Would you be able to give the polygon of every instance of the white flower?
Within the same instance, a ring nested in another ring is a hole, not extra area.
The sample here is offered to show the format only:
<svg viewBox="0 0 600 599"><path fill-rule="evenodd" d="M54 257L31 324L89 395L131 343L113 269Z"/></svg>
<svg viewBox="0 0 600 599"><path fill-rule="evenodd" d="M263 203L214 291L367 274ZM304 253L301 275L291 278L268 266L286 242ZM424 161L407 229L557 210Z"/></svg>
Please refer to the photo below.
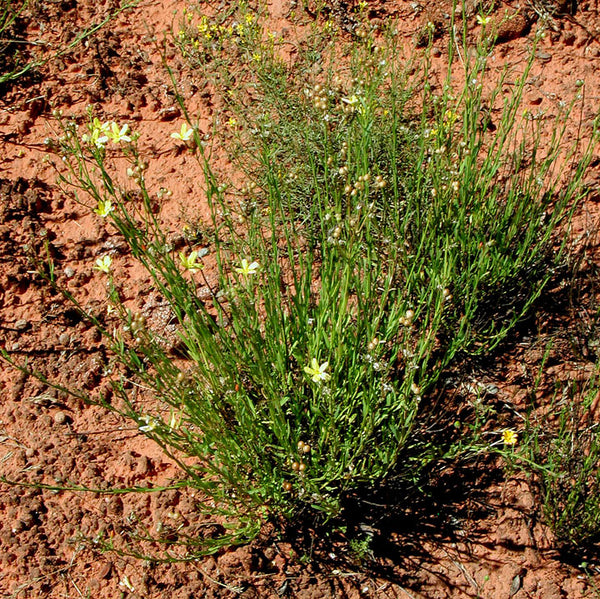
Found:
<svg viewBox="0 0 600 599"><path fill-rule="evenodd" d="M119 586L126 588L129 592L133 593L135 590L134 586L132 584L129 580L127 576L123 576L123 577L119 583Z"/></svg>
<svg viewBox="0 0 600 599"><path fill-rule="evenodd" d="M342 98L341 101L350 106L356 106L360 101L357 95L353 95L349 98Z"/></svg>

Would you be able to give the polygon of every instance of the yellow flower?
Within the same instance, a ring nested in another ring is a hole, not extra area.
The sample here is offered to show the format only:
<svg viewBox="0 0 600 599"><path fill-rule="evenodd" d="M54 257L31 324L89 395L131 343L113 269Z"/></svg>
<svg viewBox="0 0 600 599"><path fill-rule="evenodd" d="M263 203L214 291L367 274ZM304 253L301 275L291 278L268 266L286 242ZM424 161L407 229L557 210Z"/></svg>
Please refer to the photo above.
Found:
<svg viewBox="0 0 600 599"><path fill-rule="evenodd" d="M209 26L208 18L204 15L201 18L200 22L197 26L197 28L200 33L204 33L208 30Z"/></svg>
<svg viewBox="0 0 600 599"><path fill-rule="evenodd" d="M186 122L182 123L182 124L179 132L173 132L170 137L176 139L183 141L189 141L192 137L194 132L194 128L189 128Z"/></svg>
<svg viewBox="0 0 600 599"><path fill-rule="evenodd" d="M503 441L505 445L514 445L517 443L518 437L517 433L512 430L508 429L504 431L503 431L502 435Z"/></svg>
<svg viewBox="0 0 600 599"><path fill-rule="evenodd" d="M111 269L112 261L111 256L107 255L102 258L97 258L95 269L106 274L109 274Z"/></svg>
<svg viewBox="0 0 600 599"><path fill-rule="evenodd" d="M182 252L179 253L180 260L184 268L192 272L194 272L202 269L203 265L197 261L198 255L199 255L198 251L194 250L187 256Z"/></svg>
<svg viewBox="0 0 600 599"><path fill-rule="evenodd" d="M247 259L243 258L241 262L240 267L236 267L235 270L236 272L245 276L256 274L257 271L259 267L259 263L255 261L250 264Z"/></svg>
<svg viewBox="0 0 600 599"><path fill-rule="evenodd" d="M482 15L477 15L476 18L476 20L478 24L483 26L487 25L490 21L492 19L488 16L486 17L480 16Z"/></svg>
<svg viewBox="0 0 600 599"><path fill-rule="evenodd" d="M112 122L110 131L107 136L115 143L124 142L131 142L131 137L128 135L129 131L129 126L125 123L120 129L117 123Z"/></svg>
<svg viewBox="0 0 600 599"><path fill-rule="evenodd" d="M103 218L107 217L109 213L113 211L114 207L110 199L106 200L99 200L98 205L94 212Z"/></svg>
<svg viewBox="0 0 600 599"><path fill-rule="evenodd" d="M342 102L350 106L354 106L358 105L360 101L357 95L353 95L349 98L345 98L345 97L341 99Z"/></svg>
<svg viewBox="0 0 600 599"><path fill-rule="evenodd" d="M159 424L159 421L155 418L149 415L144 415L139 418L145 425L138 425L139 430L146 433L151 432L155 430Z"/></svg>
<svg viewBox="0 0 600 599"><path fill-rule="evenodd" d="M317 358L312 358L310 366L305 366L304 369L305 373L309 375L313 382L317 383L326 382L331 378L327 371L329 365L327 361L319 365Z"/></svg>

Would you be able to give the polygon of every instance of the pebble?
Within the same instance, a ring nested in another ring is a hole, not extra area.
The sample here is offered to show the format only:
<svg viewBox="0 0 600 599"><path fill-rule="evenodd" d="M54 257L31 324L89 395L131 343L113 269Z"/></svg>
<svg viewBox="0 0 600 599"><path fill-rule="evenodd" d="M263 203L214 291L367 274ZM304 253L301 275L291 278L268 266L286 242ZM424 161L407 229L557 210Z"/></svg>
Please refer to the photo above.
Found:
<svg viewBox="0 0 600 599"><path fill-rule="evenodd" d="M437 47L433 47L431 51L432 56L435 57L439 57L442 55L442 51Z"/></svg>
<svg viewBox="0 0 600 599"><path fill-rule="evenodd" d="M599 48L590 46L591 47L586 48L586 54L595 58L598 58L600 55L600 50Z"/></svg>
<svg viewBox="0 0 600 599"><path fill-rule="evenodd" d="M14 328L19 331L23 331L28 328L29 324L29 322L25 319L18 319L14 324Z"/></svg>
<svg viewBox="0 0 600 599"><path fill-rule="evenodd" d="M59 411L54 414L54 422L59 425L62 425L68 422L68 416L63 411Z"/></svg>
<svg viewBox="0 0 600 599"><path fill-rule="evenodd" d="M71 278L75 275L75 271L72 267L68 266L64 268L64 274L67 278Z"/></svg>
<svg viewBox="0 0 600 599"><path fill-rule="evenodd" d="M540 51L536 52L535 57L539 60L543 62L547 62L551 60L552 59L552 55L542 50L538 50Z"/></svg>
<svg viewBox="0 0 600 599"><path fill-rule="evenodd" d="M150 460L147 456L141 456L138 462L135 470L136 474L144 476L148 474L152 468L152 464Z"/></svg>
<svg viewBox="0 0 600 599"><path fill-rule="evenodd" d="M60 344L64 346L69 345L70 341L70 335L67 333L65 332L60 335L59 340Z"/></svg>
<svg viewBox="0 0 600 599"><path fill-rule="evenodd" d="M179 108L175 106L172 106L159 110L159 117L161 121L170 121L175 119L179 117L181 113Z"/></svg>
<svg viewBox="0 0 600 599"><path fill-rule="evenodd" d="M98 577L101 579L108 579L111 577L112 567L112 563L110 562L106 562L100 569L98 573Z"/></svg>

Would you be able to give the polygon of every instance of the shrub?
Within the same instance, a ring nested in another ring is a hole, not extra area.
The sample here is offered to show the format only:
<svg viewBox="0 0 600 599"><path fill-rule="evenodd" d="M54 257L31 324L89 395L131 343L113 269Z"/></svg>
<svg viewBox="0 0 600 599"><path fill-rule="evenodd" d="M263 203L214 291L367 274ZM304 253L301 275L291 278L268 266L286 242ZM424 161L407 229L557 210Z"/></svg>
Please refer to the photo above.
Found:
<svg viewBox="0 0 600 599"><path fill-rule="evenodd" d="M260 30L253 29L258 57L236 83L252 87L253 107L243 111L243 95L230 94L229 108L239 128L228 146L246 177L242 189L235 189L233 172L216 174L210 162L211 148L190 118L172 137L195 152L205 172L205 193L213 219L203 225L209 243L179 252L170 247L133 133L119 124L101 122L91 115L84 134L67 118L61 140L65 170L63 177L101 218L109 220L126 239L134 259L142 263L179 324L179 342L175 356L143 318L123 306L109 256L98 260L96 267L109 281L108 303L122 326L115 328L110 317L94 318L115 354L107 370L117 398L103 404L132 420L178 462L187 481L214 499L209 509L235 515L242 523L280 514L291 517L303 511L336 515L342 493L393 474L401 463L425 464L413 440L428 396L446 367L468 352L487 352L496 346L539 297L564 249L563 236L576 201L583 195L582 178L591 156L591 146L577 154L568 147L563 168L557 168L569 106L559 111L549 146L542 153L540 122L520 114L520 101L531 63L515 81L510 97L500 97L507 71L484 101L489 41L481 39L475 61L464 66L464 87L454 92L450 75L438 97L427 81L427 64L411 78L391 37L376 43L370 33L348 47L347 66L326 70L307 85L278 58L276 44L260 42ZM120 187L111 174L111 160L118 145L129 161L135 189ZM233 35L218 51L248 52L247 38ZM128 378L150 390L153 402L143 402L128 390ZM481 116L485 104L500 105L495 131ZM199 287L208 285L210 296L201 300ZM339 44L328 64L341 60Z"/></svg>

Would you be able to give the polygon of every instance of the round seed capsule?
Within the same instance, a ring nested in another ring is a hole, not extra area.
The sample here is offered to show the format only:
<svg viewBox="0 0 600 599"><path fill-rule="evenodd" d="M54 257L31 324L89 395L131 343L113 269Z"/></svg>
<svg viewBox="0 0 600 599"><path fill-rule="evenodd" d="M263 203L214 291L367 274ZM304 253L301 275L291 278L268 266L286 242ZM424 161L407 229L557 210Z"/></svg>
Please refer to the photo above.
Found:
<svg viewBox="0 0 600 599"><path fill-rule="evenodd" d="M284 491L288 492L292 490L292 484L288 481L284 481L282 486L283 486Z"/></svg>
<svg viewBox="0 0 600 599"><path fill-rule="evenodd" d="M291 469L296 472L299 471L301 464L297 463L299 462L294 461L291 465Z"/></svg>
<svg viewBox="0 0 600 599"><path fill-rule="evenodd" d="M311 448L308 444L304 444L303 448L302 446L302 451L305 455L306 454L310 453L311 449Z"/></svg>
<svg viewBox="0 0 600 599"><path fill-rule="evenodd" d="M302 463L299 464L299 469L298 467L299 472L304 472L306 469L306 464L302 462Z"/></svg>

